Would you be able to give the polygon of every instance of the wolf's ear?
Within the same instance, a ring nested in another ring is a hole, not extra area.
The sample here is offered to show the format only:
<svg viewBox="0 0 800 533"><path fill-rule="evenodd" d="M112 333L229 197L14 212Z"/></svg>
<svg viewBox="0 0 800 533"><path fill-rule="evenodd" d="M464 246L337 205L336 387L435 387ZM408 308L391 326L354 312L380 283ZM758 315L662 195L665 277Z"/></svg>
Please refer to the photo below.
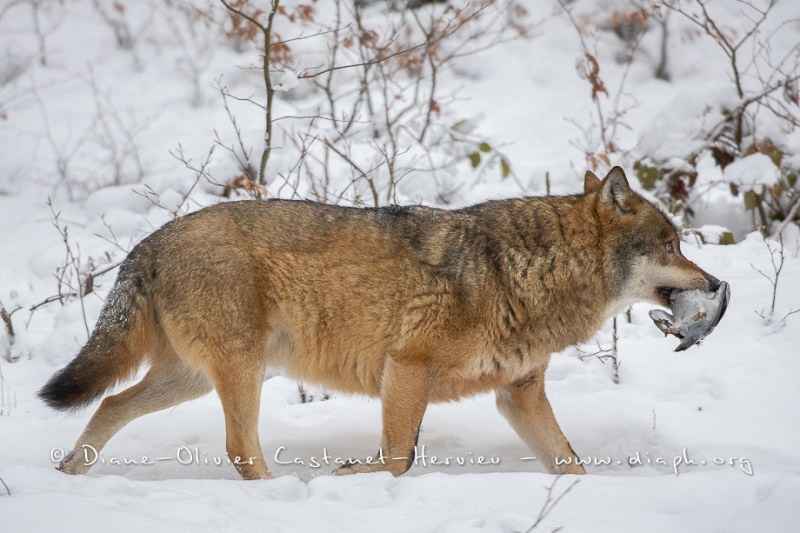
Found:
<svg viewBox="0 0 800 533"><path fill-rule="evenodd" d="M618 166L614 166L609 172L603 181L600 193L601 200L606 204L615 205L624 211L627 200L632 191L622 168Z"/></svg>
<svg viewBox="0 0 800 533"><path fill-rule="evenodd" d="M587 171L585 175L584 182L584 194L588 194L600 191L602 184L601 180L591 171Z"/></svg>

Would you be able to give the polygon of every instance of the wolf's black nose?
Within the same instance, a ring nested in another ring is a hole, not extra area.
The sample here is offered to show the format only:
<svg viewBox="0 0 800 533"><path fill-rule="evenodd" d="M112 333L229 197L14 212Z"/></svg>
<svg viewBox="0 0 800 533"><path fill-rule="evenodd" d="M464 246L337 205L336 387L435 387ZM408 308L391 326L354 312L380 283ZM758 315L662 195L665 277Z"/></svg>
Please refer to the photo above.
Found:
<svg viewBox="0 0 800 533"><path fill-rule="evenodd" d="M719 288L721 283L718 279L711 275L707 275L707 279L709 283L709 291L712 292L716 292Z"/></svg>

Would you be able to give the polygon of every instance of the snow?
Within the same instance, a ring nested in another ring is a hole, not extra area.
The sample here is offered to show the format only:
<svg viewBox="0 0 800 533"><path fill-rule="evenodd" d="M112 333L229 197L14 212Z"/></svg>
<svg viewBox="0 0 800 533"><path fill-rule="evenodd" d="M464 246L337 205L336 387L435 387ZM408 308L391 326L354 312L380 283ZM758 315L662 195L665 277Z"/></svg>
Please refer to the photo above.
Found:
<svg viewBox="0 0 800 533"><path fill-rule="evenodd" d="M373 399L334 394L330 400L300 404L296 383L278 374L264 383L259 432L274 480L243 482L225 459L224 419L216 393L134 421L112 439L88 476L68 476L54 470L54 459L79 436L95 407L69 416L49 410L34 394L54 372L67 364L87 338L84 316L92 327L117 271L96 278L96 294L29 312L30 307L57 293L55 271L64 264L64 244L53 226L48 197L82 259L110 266L123 259L126 250L173 216L221 201L216 188L201 181L183 202L197 175L170 155L179 146L199 166L218 132L224 143L232 143L233 131L214 85L219 78L233 93L257 95L259 71L246 68L256 56L217 41L158 2L127 3L124 15L139 38L135 50L121 50L89 0L42 7L48 64L39 65L30 5L21 2L0 13L0 74L21 65L21 75L0 85L0 300L12 314L17 336L12 346L0 327L0 530L7 531L374 531L489 532L526 531L536 521L553 480L497 412L491 394L428 407L419 437L427 458L398 479L385 474L331 477L338 460L374 455L380 439L380 403ZM612 383L610 364L583 355L598 350L594 343L553 355L545 383L556 417L578 455L592 460L587 476L558 478L554 498L578 481L536 529L546 531L795 531L800 523L800 424L800 356L800 294L800 231L791 224L784 233L784 261L771 319L773 260L779 243L752 232L750 216L726 186L769 183L777 169L768 156L757 152L720 170L707 154L698 161L699 181L709 186L698 196L696 224L707 243L728 229L738 237L736 246L702 245L690 236L681 246L687 257L732 286L728 313L701 346L674 354L677 339L663 337L646 314L652 305L635 305L631 323L620 317L620 384ZM547 173L554 193L578 193L586 167L578 124L588 125L594 108L588 85L574 69L581 50L574 30L554 2L528 0L525 4L534 19L547 18L528 39L514 40L460 60L437 81L445 91L459 91L451 103L452 123L469 124L469 133L503 151L513 166L515 178L502 179L496 167L477 174L465 160L435 176L411 176L399 186L398 201L442 206L441 189L450 189L449 206L545 191ZM711 125L733 98L724 54L673 19L676 26L670 83L651 77L659 39L646 36L647 53L631 67L625 91L637 99L620 134L623 148L670 158L684 156L698 145L696 133ZM314 107L313 92L298 74L321 58L308 40L296 68L276 74L276 113L301 115ZM611 91L618 86L625 68L613 61L620 44L610 32L596 34L601 74ZM263 136L263 113L245 102L230 101L246 143L256 147ZM769 120L762 126L786 152L784 162L797 162L800 130L785 131ZM216 176L235 174L236 161L220 146L209 168ZM612 0L578 0L572 3L580 16L612 10ZM779 2L771 31L800 14L796 2ZM724 25L739 30L746 21L732 3L719 6ZM797 40L777 32L774 55L780 58ZM274 175L268 193L290 197L295 193ZM288 151L276 150L271 161L280 169L290 166ZM595 339L604 347L610 346L610 323ZM148 199L146 185L157 195L161 208Z"/></svg>
<svg viewBox="0 0 800 533"><path fill-rule="evenodd" d="M278 82L273 88L277 91L289 91L295 88L299 85L299 80L297 75L294 71L288 70L282 73Z"/></svg>
<svg viewBox="0 0 800 533"><path fill-rule="evenodd" d="M724 177L726 181L751 189L758 185L769 185L773 184L777 181L780 171L773 161L767 155L759 153L755 153L732 163L725 168Z"/></svg>
<svg viewBox="0 0 800 533"><path fill-rule="evenodd" d="M712 224L708 224L696 229L702 237L704 242L712 244L719 244L725 232L729 231L726 227Z"/></svg>
<svg viewBox="0 0 800 533"><path fill-rule="evenodd" d="M699 149L703 145L702 135L722 118L722 112L711 102L719 102L726 87L725 79L714 83L693 87L678 95L653 116L651 121L645 126L638 148L658 161L668 162L674 158L679 158ZM675 109L681 109L682 113L676 113Z"/></svg>

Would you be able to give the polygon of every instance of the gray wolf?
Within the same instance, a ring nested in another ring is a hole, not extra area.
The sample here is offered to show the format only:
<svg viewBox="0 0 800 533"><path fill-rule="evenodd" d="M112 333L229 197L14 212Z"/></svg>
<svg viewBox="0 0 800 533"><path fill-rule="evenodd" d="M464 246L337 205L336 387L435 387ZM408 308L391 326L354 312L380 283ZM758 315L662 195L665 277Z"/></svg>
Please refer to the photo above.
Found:
<svg viewBox="0 0 800 533"><path fill-rule="evenodd" d="M382 454L387 460L378 464L352 463L339 468L338 474L379 471L400 475L410 467L426 405L494 390L498 409L551 473L582 474L584 470L558 425L545 393L544 377L550 354L590 338L606 320L638 300L666 306L671 289L715 290L720 282L681 255L679 234L662 212L631 189L622 168L614 167L603 180L588 171L583 194L490 201L454 211L423 207L345 208L304 201L240 201L213 206L168 223L138 244L124 261L91 337L75 358L43 387L39 395L54 409L84 407L146 363L150 368L140 383L104 399L60 469L73 475L89 471L79 452L85 444L99 451L114 434L134 418L198 397L216 388L224 410L227 453L244 479L271 477L260 446L257 426L263 377L268 367L281 367L291 376L337 390L379 397L382 403Z"/></svg>

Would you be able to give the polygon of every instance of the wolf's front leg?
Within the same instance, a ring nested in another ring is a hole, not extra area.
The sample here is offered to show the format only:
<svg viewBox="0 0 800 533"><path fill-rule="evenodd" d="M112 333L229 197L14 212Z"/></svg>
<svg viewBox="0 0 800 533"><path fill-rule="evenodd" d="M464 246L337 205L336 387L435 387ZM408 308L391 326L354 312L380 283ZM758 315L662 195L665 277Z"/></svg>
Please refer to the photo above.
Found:
<svg viewBox="0 0 800 533"><path fill-rule="evenodd" d="M389 357L384 368L381 393L383 428L381 451L382 460L343 465L334 472L339 475L385 471L391 472L395 476L401 475L410 468L414 460L414 452L422 419L429 399L431 385L427 369L424 365L411 362L399 362Z"/></svg>
<svg viewBox="0 0 800 533"><path fill-rule="evenodd" d="M559 474L585 474L585 468L577 462L578 458L558 425L544 391L544 377L545 367L543 366L524 379L496 390L497 409L504 415L523 440L542 462L550 473Z"/></svg>

